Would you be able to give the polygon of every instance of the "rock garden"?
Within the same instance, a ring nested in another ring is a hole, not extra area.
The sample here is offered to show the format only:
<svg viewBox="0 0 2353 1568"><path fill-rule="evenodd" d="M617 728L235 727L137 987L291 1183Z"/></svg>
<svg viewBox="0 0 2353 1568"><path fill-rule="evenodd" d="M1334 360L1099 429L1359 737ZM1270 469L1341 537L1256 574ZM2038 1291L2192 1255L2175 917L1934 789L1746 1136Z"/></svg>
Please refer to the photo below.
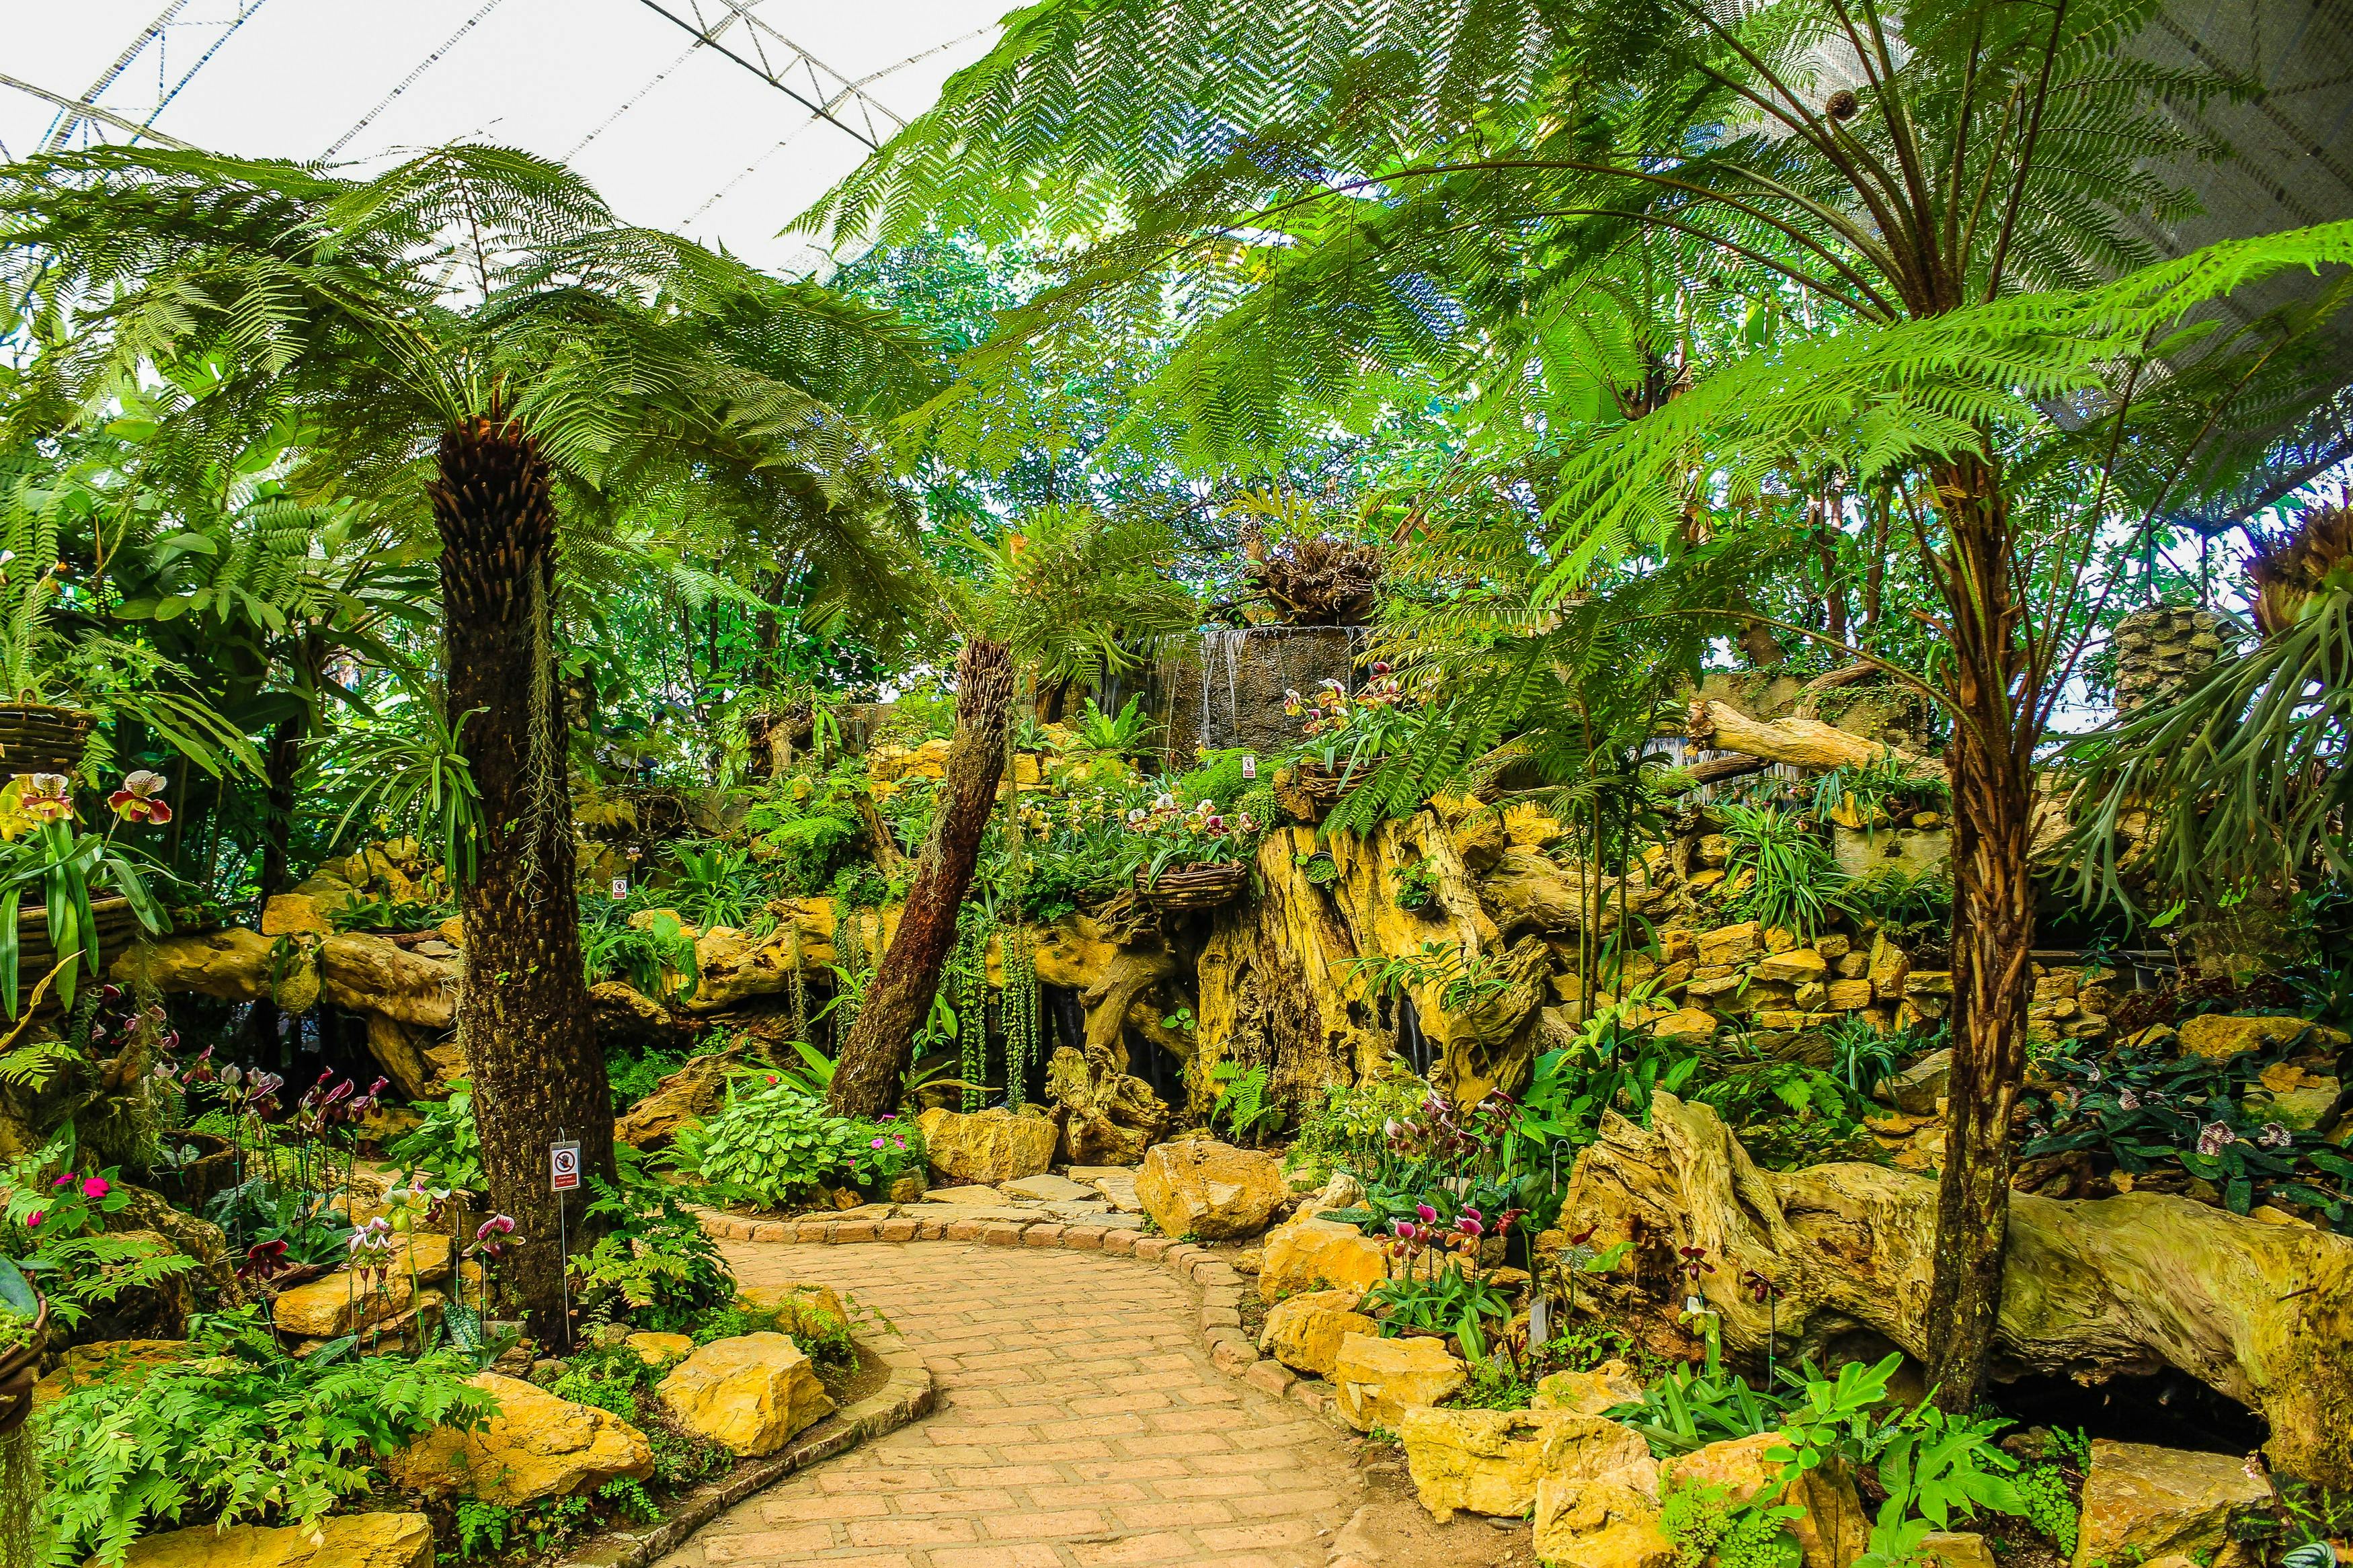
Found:
<svg viewBox="0 0 2353 1568"><path fill-rule="evenodd" d="M807 277L629 222L561 162L471 141L358 166L126 142L0 163L12 320L0 440L0 1568L689 1568L802 1563L906 1568L2336 1568L2353 1536L2353 505L2339 488L2347 224L2147 242L2204 189L2148 160L2235 157L2174 112L2237 79L2168 63L2144 9L1588 6L1575 15L1045 1L797 224L839 253Z"/></svg>

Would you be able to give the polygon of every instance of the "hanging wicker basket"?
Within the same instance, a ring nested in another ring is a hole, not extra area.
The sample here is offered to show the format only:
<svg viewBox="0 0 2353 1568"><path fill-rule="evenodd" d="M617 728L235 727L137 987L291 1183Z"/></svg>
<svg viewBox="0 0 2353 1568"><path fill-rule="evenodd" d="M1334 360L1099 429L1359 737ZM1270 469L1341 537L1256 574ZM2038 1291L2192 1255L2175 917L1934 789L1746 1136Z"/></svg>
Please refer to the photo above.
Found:
<svg viewBox="0 0 2353 1568"><path fill-rule="evenodd" d="M1148 872L1140 868L1134 878L1138 901L1163 911L1186 911L1213 909L1232 901L1247 889L1250 870L1241 862L1222 862L1166 869L1155 879L1148 879Z"/></svg>
<svg viewBox="0 0 2353 1568"><path fill-rule="evenodd" d="M80 710L31 704L0 704L0 777L28 773L66 773L76 770L95 721L95 716Z"/></svg>
<svg viewBox="0 0 2353 1568"><path fill-rule="evenodd" d="M47 1303L42 1300L27 1343L0 1356L0 1439L8 1436L25 1424L33 1408L33 1387L37 1377L48 1319Z"/></svg>
<svg viewBox="0 0 2353 1568"><path fill-rule="evenodd" d="M55 965L58 956L50 937L47 909L30 904L20 909L17 917L18 973L27 986L36 982ZM94 898L90 906L102 955L109 963L142 930L127 898Z"/></svg>

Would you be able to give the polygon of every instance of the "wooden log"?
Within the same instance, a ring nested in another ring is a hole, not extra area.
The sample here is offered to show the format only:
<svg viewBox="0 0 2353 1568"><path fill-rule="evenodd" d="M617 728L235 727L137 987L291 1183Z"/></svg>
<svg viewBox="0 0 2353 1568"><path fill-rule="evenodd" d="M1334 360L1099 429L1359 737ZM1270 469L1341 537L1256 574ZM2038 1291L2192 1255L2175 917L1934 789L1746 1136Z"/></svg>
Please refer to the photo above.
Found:
<svg viewBox="0 0 2353 1568"><path fill-rule="evenodd" d="M1862 766L1892 760L1918 762L1914 754L1812 719L1792 717L1768 721L1757 721L1721 700L1701 698L1690 704L1686 732L1692 742L1715 749L1823 772L1843 767Z"/></svg>
<svg viewBox="0 0 2353 1568"><path fill-rule="evenodd" d="M2011 1198L1994 1374L2061 1373L2088 1383L2172 1366L2249 1406L2270 1422L2269 1457L2276 1469L2327 1485L2353 1485L2353 1240L2302 1225L2267 1225L2182 1197L2140 1193L2073 1203L2020 1194ZM1711 1268L1693 1288L1675 1273L1672 1295L1694 1288L1720 1315L1725 1345L1758 1354L1774 1329L1783 1361L1818 1353L1837 1336L1867 1328L1923 1360L1938 1192L1936 1182L1865 1163L1834 1163L1783 1173L1758 1169L1713 1110L1655 1094L1649 1129L1611 1114L1596 1143L1581 1153L1558 1226L1571 1235L1591 1228L1596 1247L1631 1238L1640 1246L1702 1248ZM1748 1287L1759 1276L1774 1289L1769 1309Z"/></svg>

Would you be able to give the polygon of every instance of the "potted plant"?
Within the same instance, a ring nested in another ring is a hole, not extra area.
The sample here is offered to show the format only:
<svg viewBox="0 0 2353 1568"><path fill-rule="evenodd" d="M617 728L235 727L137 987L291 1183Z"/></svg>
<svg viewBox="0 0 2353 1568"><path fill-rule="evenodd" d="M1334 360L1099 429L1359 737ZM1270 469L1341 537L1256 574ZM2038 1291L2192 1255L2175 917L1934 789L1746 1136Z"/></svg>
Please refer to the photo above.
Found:
<svg viewBox="0 0 2353 1568"><path fill-rule="evenodd" d="M1133 874L1137 900L1165 912L1218 908L1239 896L1249 885L1249 858L1254 851L1261 826L1246 812L1228 816L1210 799L1203 798L1188 809L1179 805L1173 795L1163 793L1148 806L1133 807L1127 815L1127 827L1141 840L1146 857Z"/></svg>
<svg viewBox="0 0 2353 1568"><path fill-rule="evenodd" d="M1425 721L1420 707L1409 703L1402 684L1385 662L1372 665L1373 679L1360 691L1351 694L1337 679L1327 678L1311 700L1293 690L1286 691L1285 713L1303 719L1303 735L1279 781L1293 811L1310 820L1317 818L1352 784L1361 782L1381 757L1406 745Z"/></svg>
<svg viewBox="0 0 2353 1568"><path fill-rule="evenodd" d="M22 980L30 973L36 997L52 984L60 1004L70 1008L83 965L92 976L102 973L106 953L140 929L159 934L169 929L169 917L149 889L131 850L115 843L115 834L125 823L159 826L170 820L171 809L161 798L164 779L142 770L131 774L107 799L113 820L103 834L83 831L78 821L69 780L63 774L34 774L15 778L0 788L0 999L11 1018L17 1015ZM22 909L28 891L37 900L33 909Z"/></svg>
<svg viewBox="0 0 2353 1568"><path fill-rule="evenodd" d="M0 1257L0 1444L8 1442L30 1415L33 1391L48 1322L47 1306L15 1262Z"/></svg>
<svg viewBox="0 0 2353 1568"><path fill-rule="evenodd" d="M82 771L91 735L100 722L117 716L134 719L199 766L216 773L225 756L259 776L262 771L259 754L244 733L199 698L166 688L166 682L185 683L186 671L152 648L101 635L89 625L59 628L51 619L69 567L61 556L56 517L31 509L21 490L0 500L0 775L70 774Z"/></svg>

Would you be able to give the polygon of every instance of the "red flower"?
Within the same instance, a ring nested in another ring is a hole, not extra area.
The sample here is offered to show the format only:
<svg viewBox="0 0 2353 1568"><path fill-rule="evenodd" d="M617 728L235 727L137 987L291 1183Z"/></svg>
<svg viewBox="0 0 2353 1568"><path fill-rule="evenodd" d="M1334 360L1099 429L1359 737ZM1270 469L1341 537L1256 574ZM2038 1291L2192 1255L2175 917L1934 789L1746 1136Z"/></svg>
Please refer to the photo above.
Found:
<svg viewBox="0 0 2353 1568"><path fill-rule="evenodd" d="M162 774L147 770L138 770L126 776L122 786L109 796L108 805L126 821L162 825L172 820L172 809L158 796L168 782Z"/></svg>

